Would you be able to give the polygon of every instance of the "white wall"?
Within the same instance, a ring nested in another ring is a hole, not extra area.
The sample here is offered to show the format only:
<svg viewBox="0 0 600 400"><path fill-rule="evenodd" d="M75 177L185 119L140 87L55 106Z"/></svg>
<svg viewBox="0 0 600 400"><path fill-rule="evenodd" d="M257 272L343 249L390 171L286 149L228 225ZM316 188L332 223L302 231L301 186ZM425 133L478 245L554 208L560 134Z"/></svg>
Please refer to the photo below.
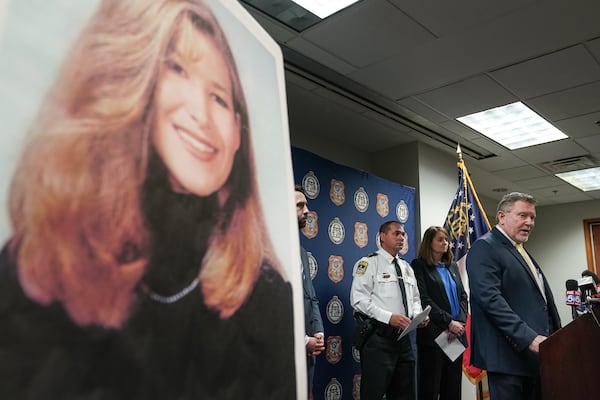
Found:
<svg viewBox="0 0 600 400"><path fill-rule="evenodd" d="M311 152L319 156L341 165L348 166L356 169L368 171L371 169L370 158L369 154L331 139L318 133L306 133L290 132L290 138L292 146L300 148Z"/></svg>
<svg viewBox="0 0 600 400"><path fill-rule="evenodd" d="M600 218L600 200L595 200L568 204L537 207L536 226L526 246L544 271L549 282L564 326L572 320L570 308L565 305L565 280L579 278L582 271L587 268L587 262L585 248L583 219Z"/></svg>

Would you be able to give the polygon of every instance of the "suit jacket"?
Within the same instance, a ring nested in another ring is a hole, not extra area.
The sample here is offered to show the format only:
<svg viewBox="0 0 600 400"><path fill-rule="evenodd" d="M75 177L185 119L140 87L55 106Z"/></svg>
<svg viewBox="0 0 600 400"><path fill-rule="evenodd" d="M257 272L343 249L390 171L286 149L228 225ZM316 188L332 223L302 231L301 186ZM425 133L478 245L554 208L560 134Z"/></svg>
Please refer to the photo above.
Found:
<svg viewBox="0 0 600 400"><path fill-rule="evenodd" d="M310 271L308 258L306 250L300 245L301 257L301 261L304 268L303 279L305 326L305 331L306 335L311 336L319 332L324 332L323 324L319 308L319 302L310 275Z"/></svg>
<svg viewBox="0 0 600 400"><path fill-rule="evenodd" d="M550 288L537 263L531 258L535 266L542 275L546 302L528 266L511 241L497 227L475 242L469 251L466 262L470 285L472 324L471 362L476 366L494 372L523 376L539 376L539 356L527 348L537 335L548 336L560 328L560 320Z"/></svg>
<svg viewBox="0 0 600 400"><path fill-rule="evenodd" d="M438 347L434 340L439 334L448 329L448 325L453 319L451 313L451 308L444 284L436 266L430 265L422 258L416 258L411 264L417 280L421 301L423 307L431 306L431 310L429 315L431 320L427 327L423 328L417 330L417 341L419 345L432 346ZM460 313L455 320L466 323L468 308L468 298L463 286L456 263L452 263L449 268L450 274L456 284L456 288L459 302ZM461 337L462 341L466 340L466 337Z"/></svg>

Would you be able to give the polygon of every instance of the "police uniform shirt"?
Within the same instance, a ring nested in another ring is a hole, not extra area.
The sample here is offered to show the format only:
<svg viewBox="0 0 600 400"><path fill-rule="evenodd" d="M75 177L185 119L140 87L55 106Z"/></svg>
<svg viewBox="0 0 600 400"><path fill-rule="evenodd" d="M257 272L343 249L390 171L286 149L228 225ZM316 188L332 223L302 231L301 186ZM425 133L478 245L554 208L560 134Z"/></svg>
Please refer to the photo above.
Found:
<svg viewBox="0 0 600 400"><path fill-rule="evenodd" d="M402 272L407 298L408 312L405 312L402 302L402 295L397 274L393 261L394 257L384 250L380 250L362 258L355 265L353 271L353 279L350 296L351 305L356 310L383 323L389 323L392 314L399 314L406 315L411 318L422 310L417 284L412 268L406 261L396 258Z"/></svg>

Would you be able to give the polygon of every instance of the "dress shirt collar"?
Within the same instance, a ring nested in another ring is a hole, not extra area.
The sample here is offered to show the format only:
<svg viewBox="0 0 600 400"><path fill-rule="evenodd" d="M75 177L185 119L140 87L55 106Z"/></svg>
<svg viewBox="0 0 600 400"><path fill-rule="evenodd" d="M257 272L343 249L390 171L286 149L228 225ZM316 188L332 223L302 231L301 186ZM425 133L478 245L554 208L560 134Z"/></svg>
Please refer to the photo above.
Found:
<svg viewBox="0 0 600 400"><path fill-rule="evenodd" d="M511 242L513 246L516 246L516 242L509 237L506 232L502 229L500 225L496 225L496 228Z"/></svg>

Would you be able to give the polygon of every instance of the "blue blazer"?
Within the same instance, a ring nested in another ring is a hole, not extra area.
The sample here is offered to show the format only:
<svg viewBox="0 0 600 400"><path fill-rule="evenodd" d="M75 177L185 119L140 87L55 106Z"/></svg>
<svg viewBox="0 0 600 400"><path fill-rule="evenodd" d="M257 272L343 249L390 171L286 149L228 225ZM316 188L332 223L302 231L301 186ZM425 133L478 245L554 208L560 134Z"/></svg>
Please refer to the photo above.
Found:
<svg viewBox="0 0 600 400"><path fill-rule="evenodd" d="M537 263L530 257L543 278L544 290L547 302L543 298L535 279L525 261L511 241L496 227L475 242L469 251L466 262L470 285L470 297L472 318L471 335L472 333L471 364L489 371L522 376L539 376L539 356L527 348L537 335L548 336L560 328L560 318L548 283Z"/></svg>
<svg viewBox="0 0 600 400"><path fill-rule="evenodd" d="M310 270L308 258L306 250L301 245L300 249L301 253L301 261L304 268L303 281L304 303L305 325L305 331L306 335L311 336L319 332L324 332L323 324L319 308L319 302L310 275Z"/></svg>

